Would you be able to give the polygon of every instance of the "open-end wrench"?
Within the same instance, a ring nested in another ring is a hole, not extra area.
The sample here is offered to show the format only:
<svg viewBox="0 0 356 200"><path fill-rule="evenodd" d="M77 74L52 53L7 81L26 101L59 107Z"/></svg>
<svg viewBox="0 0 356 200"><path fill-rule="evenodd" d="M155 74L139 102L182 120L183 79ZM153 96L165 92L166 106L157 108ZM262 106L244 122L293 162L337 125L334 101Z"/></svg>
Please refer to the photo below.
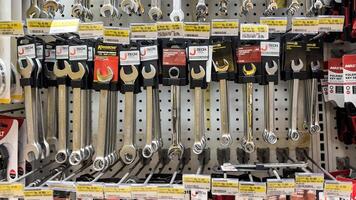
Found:
<svg viewBox="0 0 356 200"><path fill-rule="evenodd" d="M114 8L111 2L111 0L104 0L103 4L100 10L100 12L103 17L108 17L113 15L114 13Z"/></svg>
<svg viewBox="0 0 356 200"><path fill-rule="evenodd" d="M311 134L315 134L320 132L320 128L318 116L318 79L316 78L312 78L310 87L311 91L309 95L310 95L309 108L309 131ZM320 70L320 63L319 61L315 62L317 63L311 62L311 68L313 72Z"/></svg>
<svg viewBox="0 0 356 200"><path fill-rule="evenodd" d="M254 7L253 2L252 4L252 0L242 0L242 3L240 7L240 16L246 16Z"/></svg>
<svg viewBox="0 0 356 200"><path fill-rule="evenodd" d="M57 135L58 131L57 124L57 117L56 119L57 113L57 101L58 103L57 96L57 90L56 86L49 86L47 92L47 124L46 122L47 127L46 134L46 138L50 146L51 150L56 151L58 147L58 142ZM48 67L44 67L44 71L46 76L49 80L54 81L56 80L56 77L53 71L49 70Z"/></svg>
<svg viewBox="0 0 356 200"><path fill-rule="evenodd" d="M182 4L181 0L173 0L173 9L171 13L170 12L170 17L171 21L184 21L184 13L181 7L181 2Z"/></svg>
<svg viewBox="0 0 356 200"><path fill-rule="evenodd" d="M184 151L184 147L181 142L181 121L180 112L181 112L180 108L181 104L180 100L181 96L180 86L178 85L172 85L171 88L171 93L172 115L172 143L170 147L169 146L168 155L171 160L175 157L176 157L180 159L183 155ZM173 67L169 69L169 75L171 79L178 79L179 77L179 70L177 67Z"/></svg>
<svg viewBox="0 0 356 200"><path fill-rule="evenodd" d="M44 1L45 0L38 0L38 6L40 9L39 19L40 18L49 18L49 14L43 9Z"/></svg>
<svg viewBox="0 0 356 200"><path fill-rule="evenodd" d="M26 120L27 136L27 143L25 146L25 157L28 162L31 162L39 159L41 155L42 150L40 145L38 141L37 142L38 136L38 134L34 127L34 123L33 102L33 98L31 85L26 85L25 87L24 85L25 101L25 112ZM23 66L22 61L23 60L19 60L19 66L21 76L26 79L30 79L31 75L35 68L35 65L32 59L28 57L26 57L26 66Z"/></svg>
<svg viewBox="0 0 356 200"><path fill-rule="evenodd" d="M49 14L53 16L54 16L55 12L57 12L59 8L59 2L58 4L57 0L46 0L43 5L43 10L47 12Z"/></svg>
<svg viewBox="0 0 356 200"><path fill-rule="evenodd" d="M266 9L263 14L265 16L269 16L273 14L278 8L278 4L277 4L276 0L269 0L269 3Z"/></svg>
<svg viewBox="0 0 356 200"><path fill-rule="evenodd" d="M125 100L125 109L124 130L124 134L123 138L124 142L123 146L120 152L120 156L122 161L126 164L130 164L135 160L137 152L136 150L135 143L135 114L136 102L135 95L133 91L127 91L124 96ZM121 68L120 72L120 76L123 81L126 85L134 85L136 80L138 76L138 71L136 67L132 65L130 67L131 71L132 72L127 74L124 70L124 68Z"/></svg>
<svg viewBox="0 0 356 200"><path fill-rule="evenodd" d="M275 144L277 142L277 138L274 132L274 86L274 82L269 82L267 86L265 86L265 127L266 127L263 133L263 139L267 142L271 144ZM268 62L266 62L265 67L266 73L270 76L275 75L278 69L278 65L273 59L272 63L273 63L271 67L270 67Z"/></svg>
<svg viewBox="0 0 356 200"><path fill-rule="evenodd" d="M246 153L250 153L254 152L255 148L255 145L253 141L253 83L249 82L250 83L246 83L246 120L245 118L246 124L246 134L242 141L242 145L243 149ZM243 67L243 72L246 77L254 76L254 75L256 71L256 67L252 62L251 64L251 69L247 69L245 64Z"/></svg>
<svg viewBox="0 0 356 200"><path fill-rule="evenodd" d="M292 1L288 8L287 9L286 13L289 15L293 15L300 9L300 5L298 1L299 0L292 0Z"/></svg>
<svg viewBox="0 0 356 200"><path fill-rule="evenodd" d="M69 163L74 166L79 164L83 161L83 156L81 148L81 97L82 99L81 92L81 88L79 87L74 87L73 90L73 135L72 142L73 146L72 151L69 157ZM68 76L70 77L72 81L78 81L82 80L86 72L85 68L82 63L78 63L78 71L74 72L73 69L69 70Z"/></svg>
<svg viewBox="0 0 356 200"><path fill-rule="evenodd" d="M306 13L307 18L308 17L311 17L315 15L324 5L322 1L320 0L316 0L312 2L311 6Z"/></svg>
<svg viewBox="0 0 356 200"><path fill-rule="evenodd" d="M154 111L153 98L153 87L151 86L147 86L146 89L146 144L142 151L142 153L143 157L148 158L149 158L153 155L154 151L152 144L153 134L153 115ZM149 80L153 79L156 75L156 70L154 66L150 65L142 67L142 75L144 79Z"/></svg>
<svg viewBox="0 0 356 200"><path fill-rule="evenodd" d="M219 98L220 106L220 112L221 130L220 128L221 136L221 144L223 147L227 147L231 145L232 143L232 139L230 133L229 120L228 101L227 84L227 80L225 79L220 79L219 82L219 86L220 100ZM219 74L227 73L227 72L229 68L229 63L225 58L223 61L223 65L218 65L220 64L216 61L214 64L215 71Z"/></svg>
<svg viewBox="0 0 356 200"><path fill-rule="evenodd" d="M81 107L82 112L81 113L81 147L83 154L83 160L87 160L93 156L94 150L91 141L91 132L92 134L91 125L91 110L91 90L86 88L87 89L82 89L82 95L81 93L82 98ZM87 73L89 71L86 65L86 69Z"/></svg>
<svg viewBox="0 0 356 200"><path fill-rule="evenodd" d="M135 10L135 6L136 6L138 10L138 5L135 4L134 0L122 0L120 6L122 10L123 11L128 14L130 14Z"/></svg>
<svg viewBox="0 0 356 200"><path fill-rule="evenodd" d="M230 0L219 0L219 5L218 3L219 9L219 14L222 15L226 15L228 11L228 4Z"/></svg>
<svg viewBox="0 0 356 200"><path fill-rule="evenodd" d="M290 127L288 132L288 136L292 141L296 141L299 140L300 136L300 135L297 129L297 122L298 102L299 83L299 79L293 79L292 82L292 96L291 101L290 120ZM291 68L294 73L299 72L300 72L301 69L303 69L304 65L301 59L298 60L299 64L297 66L294 60L291 61Z"/></svg>
<svg viewBox="0 0 356 200"><path fill-rule="evenodd" d="M208 8L205 2L205 0L198 0L198 2L196 6L196 13L197 21L205 21L208 13Z"/></svg>
<svg viewBox="0 0 356 200"><path fill-rule="evenodd" d="M72 13L73 17L78 18L82 18L82 16L84 11L84 7L82 3L82 0L75 0L72 8Z"/></svg>
<svg viewBox="0 0 356 200"><path fill-rule="evenodd" d="M193 152L196 154L201 154L204 150L206 144L206 140L203 131L204 133L204 129L203 112L203 104L204 106L203 97L203 92L201 87L194 87L194 139ZM191 69L191 78L196 81L200 81L204 79L206 72L205 74L205 69L201 66L199 66L199 71L197 74L194 69Z"/></svg>
<svg viewBox="0 0 356 200"><path fill-rule="evenodd" d="M107 158L106 160L105 158L106 154L105 156L107 125L106 127L107 123L108 101L108 90L104 89L100 90L99 110L98 129L97 133L98 132L96 140L97 140L97 145L95 149L96 155L96 157L93 163L93 168L97 171L101 171L107 168L108 164ZM104 84L109 84L111 81L113 77L113 72L111 68L110 67L106 67L106 75L103 75L100 69L97 70L97 78L99 83Z"/></svg>
<svg viewBox="0 0 356 200"><path fill-rule="evenodd" d="M151 7L148 13L149 16L151 20L156 21L160 20L162 17L162 13L163 15L161 8L161 0L151 0Z"/></svg>
<svg viewBox="0 0 356 200"><path fill-rule="evenodd" d="M57 163L64 163L67 161L69 153L68 151L67 144L67 90L65 82L65 81L61 82L63 83L58 84L58 140L58 150L56 156L55 154L55 159ZM70 64L66 61L64 61L64 66L63 70L58 68L58 63L56 62L54 66L53 71L57 78L65 79L67 76L70 70Z"/></svg>
<svg viewBox="0 0 356 200"><path fill-rule="evenodd" d="M31 0L31 2L30 6L27 10L26 13L26 17L29 18L38 18L40 16L41 10L39 6L38 5L38 0Z"/></svg>

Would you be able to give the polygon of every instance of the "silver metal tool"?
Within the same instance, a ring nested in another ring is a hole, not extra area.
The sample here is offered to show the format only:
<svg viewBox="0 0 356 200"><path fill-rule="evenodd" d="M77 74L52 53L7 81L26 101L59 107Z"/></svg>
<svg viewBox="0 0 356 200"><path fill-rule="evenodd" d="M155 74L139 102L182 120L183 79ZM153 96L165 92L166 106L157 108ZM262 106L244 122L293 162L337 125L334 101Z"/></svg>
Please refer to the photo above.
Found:
<svg viewBox="0 0 356 200"><path fill-rule="evenodd" d="M275 144L277 142L277 138L274 131L274 82L269 82L267 86L265 86L265 97L266 95L265 102L265 127L266 127L263 133L263 139L267 142L271 144ZM278 68L278 64L273 60L272 63L274 64L270 67L268 62L266 62L265 67L266 72L269 76L273 75L277 72Z"/></svg>
<svg viewBox="0 0 356 200"><path fill-rule="evenodd" d="M176 85L172 85L171 88L171 93L172 115L172 143L168 151L168 156L172 159L176 157L177 158L181 158L183 155L184 151L184 147L181 142L181 121L180 112L181 112L180 108L181 104L180 99L181 97L180 86ZM169 75L171 79L178 79L179 77L179 70L177 67L173 67L169 69Z"/></svg>
<svg viewBox="0 0 356 200"><path fill-rule="evenodd" d="M219 9L219 14L222 15L226 15L228 11L228 3L231 1L229 0L219 0L219 5L218 3Z"/></svg>
<svg viewBox="0 0 356 200"><path fill-rule="evenodd" d="M151 0L151 7L148 13L149 16L151 20L156 21L160 20L162 17L162 13L163 15L161 8L161 0Z"/></svg>
<svg viewBox="0 0 356 200"><path fill-rule="evenodd" d="M309 104L308 108L309 112L308 113L309 121L308 128L310 133L312 134L316 134L320 132L319 118L318 109L318 79L316 78L312 78L310 82ZM320 63L319 61L315 62L317 63L311 62L311 68L313 72L320 70Z"/></svg>
<svg viewBox="0 0 356 200"><path fill-rule="evenodd" d="M265 16L270 16L278 9L278 5L276 1L277 0L269 0L268 6L267 7L263 14Z"/></svg>
<svg viewBox="0 0 356 200"><path fill-rule="evenodd" d="M114 6L112 4L111 0L104 0L103 5L100 10L101 15L104 17L106 17L113 16L114 12Z"/></svg>
<svg viewBox="0 0 356 200"><path fill-rule="evenodd" d="M29 18L39 18L41 11L40 6L39 8L38 0L31 0L31 2L30 6L27 10L26 13L26 17Z"/></svg>
<svg viewBox="0 0 356 200"><path fill-rule="evenodd" d="M204 119L203 121L204 116L203 115L204 111L203 92L201 87L194 87L194 140L193 151L195 154L199 154L203 153L206 143L206 141L204 131ZM192 68L191 71L191 77L192 79L197 81L202 80L205 78L205 69L201 66L199 66L199 71L197 74Z"/></svg>
<svg viewBox="0 0 356 200"><path fill-rule="evenodd" d="M242 0L242 3L240 9L240 16L246 16L252 9L253 11L254 6L252 2L252 0Z"/></svg>
<svg viewBox="0 0 356 200"><path fill-rule="evenodd" d="M300 8L300 2L299 4L298 0L292 0L292 1L288 8L287 9L286 13L289 15L294 15Z"/></svg>
<svg viewBox="0 0 356 200"><path fill-rule="evenodd" d="M173 9L171 13L170 12L170 17L171 21L184 21L184 13L181 7L181 2L182 4L181 0L173 0Z"/></svg>
<svg viewBox="0 0 356 200"><path fill-rule="evenodd" d="M161 127L160 108L160 104L159 93L158 89L154 89L153 92L153 122L154 138L152 142L152 147L155 153L156 152L163 146L163 144L161 132Z"/></svg>
<svg viewBox="0 0 356 200"><path fill-rule="evenodd" d="M25 152L25 158L28 162L32 162L39 159L41 155L42 151L41 147L38 141L38 134L37 129L36 131L34 127L35 121L34 123L33 102L33 97L31 85L26 85L25 87L24 85L25 101L25 115L26 119L27 137L27 143L24 150ZM28 57L26 57L26 66L23 66L22 60L19 60L19 65L20 73L23 78L30 79L32 73L35 69L35 65L32 59Z"/></svg>
<svg viewBox="0 0 356 200"><path fill-rule="evenodd" d="M221 126L220 130L221 134L221 144L223 147L227 147L231 145L232 144L232 140L230 132L229 121L229 113L228 108L229 110L228 101L227 84L227 80L225 79L220 79L219 82L219 86L220 100L219 98L220 106L220 116ZM223 65L221 65L217 62L214 62L214 67L216 72L219 74L227 73L229 68L229 63L225 58L223 61Z"/></svg>
<svg viewBox="0 0 356 200"><path fill-rule="evenodd" d="M104 89L103 89L101 90L100 91L99 110L98 129L97 133L98 132L96 140L97 140L97 145L95 149L96 155L93 165L94 170L98 171L102 171L108 167L108 162L106 158L105 160L105 155L107 128L107 123L108 101L108 90ZM99 83L105 84L109 84L113 77L113 72L111 68L110 67L106 67L106 75L103 75L100 69L98 70L97 71L97 78Z"/></svg>
<svg viewBox="0 0 356 200"><path fill-rule="evenodd" d="M208 8L205 2L205 0L198 0L198 2L196 6L196 13L197 21L206 21L207 16L208 12Z"/></svg>
<svg viewBox="0 0 356 200"><path fill-rule="evenodd" d="M58 84L58 140L58 150L55 156L55 159L57 163L64 163L68 160L69 152L67 146L67 90L65 82L60 84ZM64 68L59 70L58 66L58 62L56 62L54 66L53 71L57 78L66 78L69 72L70 68L70 64L66 61L64 61Z"/></svg>
<svg viewBox="0 0 356 200"><path fill-rule="evenodd" d="M120 153L121 160L126 164L130 164L135 160L137 152L135 145L135 114L136 102L135 95L133 91L127 91L129 92L125 92L125 108L124 131L124 143ZM123 81L126 85L134 85L136 80L138 76L138 71L136 67L132 65L130 67L132 72L127 74L124 70L124 68L121 68L120 72L120 76Z"/></svg>
<svg viewBox="0 0 356 200"><path fill-rule="evenodd" d="M297 122L298 102L299 83L299 79L293 79L292 81L291 79L292 85L292 97L291 101L290 120L290 127L288 132L288 136L292 141L296 141L299 140L300 136L300 135L297 129ZM299 64L297 65L293 59L291 62L291 68L294 73L299 72L300 72L301 69L303 69L304 65L301 59L298 59Z"/></svg>
<svg viewBox="0 0 356 200"><path fill-rule="evenodd" d="M81 88L77 87L73 88L73 129L72 127L73 132L73 136L72 140L73 148L71 153L69 157L69 162L70 164L75 166L80 164L81 163L83 159L83 155L81 147L81 127L82 129L81 120L81 108L82 110L81 104L82 98L81 93ZM73 69L69 70L68 76L70 77L72 81L81 81L85 75L86 73L85 67L84 67L82 63L78 63L78 71L74 72Z"/></svg>

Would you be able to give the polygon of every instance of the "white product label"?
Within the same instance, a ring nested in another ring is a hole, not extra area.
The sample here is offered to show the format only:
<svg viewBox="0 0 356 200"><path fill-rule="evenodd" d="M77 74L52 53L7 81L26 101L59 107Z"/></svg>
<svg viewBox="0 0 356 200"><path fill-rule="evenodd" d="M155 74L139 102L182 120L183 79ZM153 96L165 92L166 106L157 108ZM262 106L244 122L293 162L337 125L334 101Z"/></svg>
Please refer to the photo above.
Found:
<svg viewBox="0 0 356 200"><path fill-rule="evenodd" d="M303 190L323 190L324 182L324 178L323 174L319 173L297 173L295 179L296 185L296 189Z"/></svg>
<svg viewBox="0 0 356 200"><path fill-rule="evenodd" d="M104 189L105 199L131 199L131 186L129 185L125 185L109 184L105 184Z"/></svg>
<svg viewBox="0 0 356 200"><path fill-rule="evenodd" d="M56 57L55 53L56 55L56 50L54 49L45 49L45 62L56 62Z"/></svg>
<svg viewBox="0 0 356 200"><path fill-rule="evenodd" d="M237 19L213 19L211 23L211 35L214 36L238 36L239 34L239 20Z"/></svg>
<svg viewBox="0 0 356 200"><path fill-rule="evenodd" d="M290 195L295 192L295 187L296 187L294 179L268 179L267 182L267 194L268 196L281 195Z"/></svg>
<svg viewBox="0 0 356 200"><path fill-rule="evenodd" d="M61 19L59 20L53 20L51 25L50 34L58 34L62 33L77 32L79 27L79 19Z"/></svg>
<svg viewBox="0 0 356 200"><path fill-rule="evenodd" d="M160 200L184 200L185 198L185 187L184 189L183 185L169 185L167 186L158 186L157 191L158 192L157 197Z"/></svg>
<svg viewBox="0 0 356 200"><path fill-rule="evenodd" d="M43 60L44 46L42 45L36 45L36 55L38 59Z"/></svg>
<svg viewBox="0 0 356 200"><path fill-rule="evenodd" d="M350 198L352 191L352 186L353 188L352 182L343 182L330 180L326 180L325 182L324 189L325 195L327 198L331 198L333 197L339 199L339 198L346 199L350 199Z"/></svg>
<svg viewBox="0 0 356 200"><path fill-rule="evenodd" d="M269 38L269 30L267 25L259 24L241 24L240 29L240 39L243 40L268 40Z"/></svg>
<svg viewBox="0 0 356 200"><path fill-rule="evenodd" d="M319 29L319 22L318 18L300 17L295 17L293 18L292 19L292 33L299 33L310 34L314 34L318 33Z"/></svg>
<svg viewBox="0 0 356 200"><path fill-rule="evenodd" d="M156 199L157 197L157 186L151 185L137 185L133 184L135 185L131 185L131 198L136 199Z"/></svg>
<svg viewBox="0 0 356 200"><path fill-rule="evenodd" d="M92 47L88 47L88 61L93 61L94 52L94 48Z"/></svg>
<svg viewBox="0 0 356 200"><path fill-rule="evenodd" d="M209 59L209 46L189 46L188 49L189 60L192 61L205 61Z"/></svg>
<svg viewBox="0 0 356 200"><path fill-rule="evenodd" d="M56 59L68 59L69 57L69 46L67 45L59 45L61 46L56 46Z"/></svg>
<svg viewBox="0 0 356 200"><path fill-rule="evenodd" d="M288 22L287 17L261 17L260 20L260 24L263 24L268 25L269 31L269 33L285 33L287 30L287 26Z"/></svg>
<svg viewBox="0 0 356 200"><path fill-rule="evenodd" d="M263 198L266 196L266 192L267 186L266 188L266 183L260 182L247 182L241 181L239 184L239 196L243 197L258 198Z"/></svg>
<svg viewBox="0 0 356 200"><path fill-rule="evenodd" d="M140 63L140 52L138 50L134 50L132 51L120 51L120 65L124 66L127 65L139 65Z"/></svg>
<svg viewBox="0 0 356 200"><path fill-rule="evenodd" d="M184 25L185 38L192 39L209 39L210 35L210 23L191 22L186 22Z"/></svg>
<svg viewBox="0 0 356 200"><path fill-rule="evenodd" d="M153 23L132 23L131 25L130 23L131 39L132 40L156 40L157 38L157 24Z"/></svg>
<svg viewBox="0 0 356 200"><path fill-rule="evenodd" d="M83 60L87 60L88 58L88 49L86 45L82 45L78 46L70 46L69 49L69 60L74 61Z"/></svg>
<svg viewBox="0 0 356 200"><path fill-rule="evenodd" d="M108 27L105 27L104 30L104 39L103 39L105 43L122 44L130 44L130 30L127 28Z"/></svg>
<svg viewBox="0 0 356 200"><path fill-rule="evenodd" d="M205 175L187 174L183 174L183 184L187 191L188 190L210 190L211 184L211 179L210 175Z"/></svg>
<svg viewBox="0 0 356 200"><path fill-rule="evenodd" d="M320 15L318 16L319 22L319 32L343 32L344 23L345 19L345 16L341 15L337 16L338 15Z"/></svg>
<svg viewBox="0 0 356 200"><path fill-rule="evenodd" d="M154 60L158 60L158 49L157 45L151 45L153 46L149 46L141 47L140 49L140 53L141 61L147 61Z"/></svg>
<svg viewBox="0 0 356 200"><path fill-rule="evenodd" d="M36 58L36 51L35 44L27 44L29 45L24 45L18 46L18 59L26 59L26 57L32 58Z"/></svg>
<svg viewBox="0 0 356 200"><path fill-rule="evenodd" d="M77 183L76 186L76 197L82 199L104 199L104 194L103 185L99 183Z"/></svg>
<svg viewBox="0 0 356 200"><path fill-rule="evenodd" d="M260 46L261 52L261 56L274 57L280 57L280 43L278 42L267 42L261 41Z"/></svg>
<svg viewBox="0 0 356 200"><path fill-rule="evenodd" d="M211 191L213 195L237 195L239 191L239 180L237 179L231 179L217 178L213 178L212 181L212 187Z"/></svg>
<svg viewBox="0 0 356 200"><path fill-rule="evenodd" d="M79 26L79 28L78 33L81 39L92 39L99 38L103 36L103 28L104 30L103 22L95 22L91 23L81 23Z"/></svg>

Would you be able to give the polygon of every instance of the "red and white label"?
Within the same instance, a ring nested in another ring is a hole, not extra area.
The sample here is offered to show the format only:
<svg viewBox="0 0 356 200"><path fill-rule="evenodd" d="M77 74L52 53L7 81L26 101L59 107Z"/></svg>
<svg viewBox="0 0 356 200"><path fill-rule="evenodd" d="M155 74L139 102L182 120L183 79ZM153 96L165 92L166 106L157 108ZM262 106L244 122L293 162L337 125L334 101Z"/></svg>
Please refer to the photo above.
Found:
<svg viewBox="0 0 356 200"><path fill-rule="evenodd" d="M35 44L27 44L29 45L24 45L18 46L18 59L23 60L21 59L26 59L26 57L32 58L36 58L36 51Z"/></svg>
<svg viewBox="0 0 356 200"><path fill-rule="evenodd" d="M209 47L207 46L189 46L188 49L189 60L192 61L207 61L209 57Z"/></svg>
<svg viewBox="0 0 356 200"><path fill-rule="evenodd" d="M186 53L185 49L163 49L163 65L170 66L174 65L177 66L186 66Z"/></svg>
<svg viewBox="0 0 356 200"><path fill-rule="evenodd" d="M132 51L120 51L120 65L124 66L129 65L139 65L140 63L140 52L138 50L134 50Z"/></svg>
<svg viewBox="0 0 356 200"><path fill-rule="evenodd" d="M261 41L260 45L261 55L261 56L272 57L279 57L280 55L280 43L278 42L267 42Z"/></svg>
<svg viewBox="0 0 356 200"><path fill-rule="evenodd" d="M342 63L342 59L338 58L332 58L328 60L328 97L330 101L334 101L339 107L344 107L344 89L343 85L344 81L343 70Z"/></svg>
<svg viewBox="0 0 356 200"><path fill-rule="evenodd" d="M54 49L45 49L45 62L56 62L56 50Z"/></svg>
<svg viewBox="0 0 356 200"><path fill-rule="evenodd" d="M69 49L69 60L74 61L83 60L87 60L88 58L88 49L86 45L82 45L78 46L70 46Z"/></svg>
<svg viewBox="0 0 356 200"><path fill-rule="evenodd" d="M141 61L147 61L154 60L158 60L158 49L157 45L151 45L153 46L149 46L141 47L140 49L140 53Z"/></svg>
<svg viewBox="0 0 356 200"><path fill-rule="evenodd" d="M344 87L344 94L345 102L350 102L356 105L356 54L352 54L354 55L344 55L342 59L343 65Z"/></svg>
<svg viewBox="0 0 356 200"><path fill-rule="evenodd" d="M58 45L60 46L56 46L56 59L68 59L69 57L69 46L67 45Z"/></svg>
<svg viewBox="0 0 356 200"><path fill-rule="evenodd" d="M243 46L238 48L236 52L237 56L237 63L256 63L254 62L260 63L261 61L261 53L260 46L255 45L253 46Z"/></svg>

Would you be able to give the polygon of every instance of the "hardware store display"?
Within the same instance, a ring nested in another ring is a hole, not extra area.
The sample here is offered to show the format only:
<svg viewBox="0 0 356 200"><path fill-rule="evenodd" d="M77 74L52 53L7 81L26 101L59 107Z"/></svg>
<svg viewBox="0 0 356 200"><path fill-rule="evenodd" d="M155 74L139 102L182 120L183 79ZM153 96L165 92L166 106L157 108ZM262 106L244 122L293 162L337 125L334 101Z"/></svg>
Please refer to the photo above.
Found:
<svg viewBox="0 0 356 200"><path fill-rule="evenodd" d="M59 198L74 199L345 199L355 198L354 169L356 98L355 71L356 63L355 26L356 2L352 0L268 0L264 1L248 0L187 1L135 0L15 0L10 2L12 15L6 12L0 18L0 39L2 47L10 52L0 52L0 163L1 169L0 198L49 199Z"/></svg>

